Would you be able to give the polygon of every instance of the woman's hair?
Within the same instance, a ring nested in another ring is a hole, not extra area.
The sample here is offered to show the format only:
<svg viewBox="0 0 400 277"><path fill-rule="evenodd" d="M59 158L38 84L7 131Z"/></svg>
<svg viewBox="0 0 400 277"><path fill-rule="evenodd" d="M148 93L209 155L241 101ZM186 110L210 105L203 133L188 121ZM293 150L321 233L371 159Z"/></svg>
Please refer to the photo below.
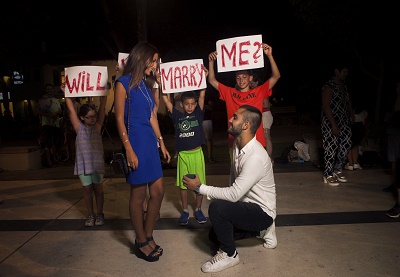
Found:
<svg viewBox="0 0 400 277"><path fill-rule="evenodd" d="M250 123L250 130L252 134L255 134L257 130L260 126L262 117L262 114L259 109L253 106L249 105L243 105L238 108L246 109L245 110L245 112L243 114L243 122L245 121L249 121Z"/></svg>
<svg viewBox="0 0 400 277"><path fill-rule="evenodd" d="M155 54L159 53L156 47L147 42L139 42L132 48L130 52L123 71L123 75L129 74L131 75L130 80L129 86L129 90L138 85L143 78L145 77L146 85L151 89L152 89L156 80L154 74L147 76L143 76L144 72L151 62ZM157 61L157 67L159 67L159 61Z"/></svg>
<svg viewBox="0 0 400 277"><path fill-rule="evenodd" d="M93 110L96 111L96 108L94 104L85 104L81 105L79 112L79 116L83 116L82 117L86 116L89 112Z"/></svg>

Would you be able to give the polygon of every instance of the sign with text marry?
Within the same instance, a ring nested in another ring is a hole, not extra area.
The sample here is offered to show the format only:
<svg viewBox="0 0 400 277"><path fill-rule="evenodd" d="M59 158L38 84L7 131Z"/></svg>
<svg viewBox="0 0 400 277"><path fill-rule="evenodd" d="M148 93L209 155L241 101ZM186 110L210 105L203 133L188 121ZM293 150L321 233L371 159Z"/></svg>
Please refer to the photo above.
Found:
<svg viewBox="0 0 400 277"><path fill-rule="evenodd" d="M252 36L245 36L226 39L217 41L216 45L217 57L217 66L218 72L224 72L258 68L264 67L264 55L262 47L262 35L254 35Z"/></svg>
<svg viewBox="0 0 400 277"><path fill-rule="evenodd" d="M118 68L119 70L123 70L124 68L129 55L129 53L121 53L121 51L118 55Z"/></svg>
<svg viewBox="0 0 400 277"><path fill-rule="evenodd" d="M108 72L107 67L99 66L78 66L74 67L65 68L65 97L78 97L99 96L103 96L108 95L107 83L108 81Z"/></svg>
<svg viewBox="0 0 400 277"><path fill-rule="evenodd" d="M160 73L162 88L162 93L176 93L184 91L199 90L207 87L206 80L206 76L204 71L202 67L203 63L203 59L193 59L191 60L186 60L164 63L160 63Z"/></svg>

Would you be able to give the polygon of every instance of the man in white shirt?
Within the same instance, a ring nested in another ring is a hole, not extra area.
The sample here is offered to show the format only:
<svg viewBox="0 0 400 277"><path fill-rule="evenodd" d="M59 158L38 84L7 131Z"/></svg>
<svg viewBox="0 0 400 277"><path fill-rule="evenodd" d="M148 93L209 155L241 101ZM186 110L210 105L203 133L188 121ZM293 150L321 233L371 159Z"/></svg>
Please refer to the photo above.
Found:
<svg viewBox="0 0 400 277"><path fill-rule="evenodd" d="M252 106L244 105L237 110L229 121L230 126L227 132L236 138L233 147L233 162L230 175L230 187L216 187L201 184L197 174L195 180L185 176L182 181L189 189L197 193L207 196L207 199L212 200L208 212L212 227L209 235L210 239L220 247L216 255L202 266L202 272L217 272L235 265L239 263L239 256L236 250L235 240L253 237L264 238L264 248L275 248L277 244L275 229L276 207L276 192L272 165L270 157L263 146L256 139L255 134L261 123L262 117L261 111Z"/></svg>

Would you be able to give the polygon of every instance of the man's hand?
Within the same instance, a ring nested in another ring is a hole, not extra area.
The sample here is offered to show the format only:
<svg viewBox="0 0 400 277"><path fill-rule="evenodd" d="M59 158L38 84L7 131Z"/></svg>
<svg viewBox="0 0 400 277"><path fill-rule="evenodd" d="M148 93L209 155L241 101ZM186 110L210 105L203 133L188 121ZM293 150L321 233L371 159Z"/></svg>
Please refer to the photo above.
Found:
<svg viewBox="0 0 400 277"><path fill-rule="evenodd" d="M188 189L193 191L195 187L201 183L197 174L195 174L195 178L194 179L190 178L185 175L182 180L183 183Z"/></svg>

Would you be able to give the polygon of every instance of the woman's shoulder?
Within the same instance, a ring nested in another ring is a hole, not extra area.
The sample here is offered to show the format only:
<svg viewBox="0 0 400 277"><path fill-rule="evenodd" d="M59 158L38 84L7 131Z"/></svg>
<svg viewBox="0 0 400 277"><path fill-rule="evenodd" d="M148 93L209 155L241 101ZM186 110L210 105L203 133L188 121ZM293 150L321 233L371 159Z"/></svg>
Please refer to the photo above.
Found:
<svg viewBox="0 0 400 277"><path fill-rule="evenodd" d="M128 74L124 75L123 75L116 79L118 80L115 80L123 83L124 83L128 82L130 79L130 75Z"/></svg>

